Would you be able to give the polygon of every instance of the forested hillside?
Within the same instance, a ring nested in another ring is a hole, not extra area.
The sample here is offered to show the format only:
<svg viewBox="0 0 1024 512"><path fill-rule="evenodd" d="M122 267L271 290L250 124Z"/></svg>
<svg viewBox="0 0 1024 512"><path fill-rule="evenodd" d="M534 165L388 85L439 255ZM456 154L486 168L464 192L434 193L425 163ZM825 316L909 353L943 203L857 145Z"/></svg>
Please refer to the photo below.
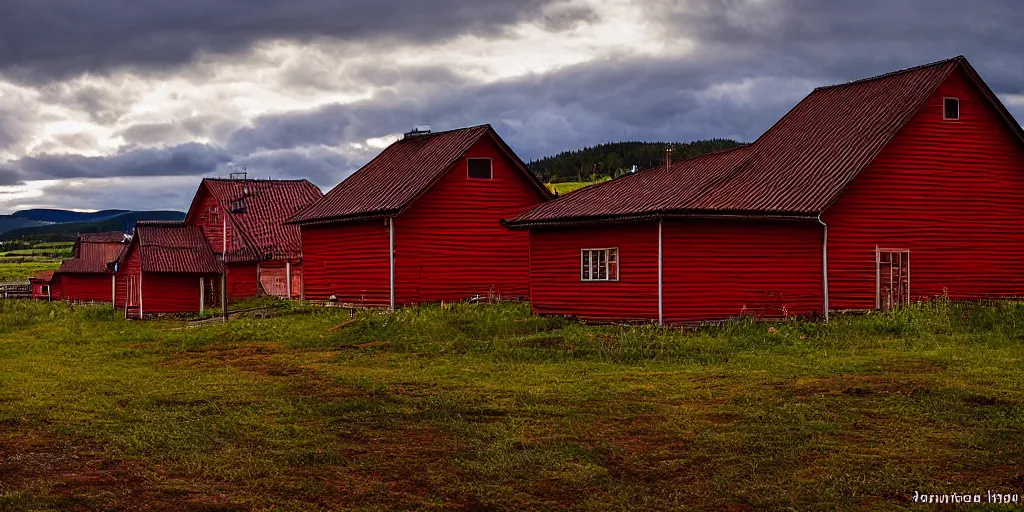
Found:
<svg viewBox="0 0 1024 512"><path fill-rule="evenodd" d="M635 166L639 170L662 164L664 160L665 149L669 142L639 142L625 142L607 143L566 152L530 162L527 166L544 181L554 183L573 181L591 181L606 176L614 177L629 171ZM726 139L713 139L682 143L672 143L674 148L673 159L677 161L707 153L731 148L741 145L738 141Z"/></svg>

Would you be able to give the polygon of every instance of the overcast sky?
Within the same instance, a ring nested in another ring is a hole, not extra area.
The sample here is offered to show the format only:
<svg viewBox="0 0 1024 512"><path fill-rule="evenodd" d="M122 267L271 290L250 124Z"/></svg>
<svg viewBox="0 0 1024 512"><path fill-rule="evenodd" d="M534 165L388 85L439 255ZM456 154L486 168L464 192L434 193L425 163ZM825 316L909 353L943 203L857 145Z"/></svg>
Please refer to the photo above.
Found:
<svg viewBox="0 0 1024 512"><path fill-rule="evenodd" d="M722 136L750 142L816 86L841 82L965 54L1019 120L1024 114L1024 11L1018 0L507 0L87 0L1 0L0 5L0 213L29 207L159 209L186 209L201 176L224 176L234 167L247 167L250 177L308 178L327 191L413 125L431 125L434 131L490 122L525 160L601 142L624 140L689 140Z"/></svg>

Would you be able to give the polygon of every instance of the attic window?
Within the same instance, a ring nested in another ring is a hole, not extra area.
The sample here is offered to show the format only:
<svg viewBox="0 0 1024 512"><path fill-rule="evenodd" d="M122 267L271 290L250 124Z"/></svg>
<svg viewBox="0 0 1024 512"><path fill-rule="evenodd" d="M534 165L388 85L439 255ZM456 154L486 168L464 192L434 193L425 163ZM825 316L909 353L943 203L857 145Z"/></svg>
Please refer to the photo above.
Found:
<svg viewBox="0 0 1024 512"><path fill-rule="evenodd" d="M210 224L218 224L220 221L219 215L219 211L217 206L213 206L209 208L208 220Z"/></svg>
<svg viewBox="0 0 1024 512"><path fill-rule="evenodd" d="M958 98L946 97L948 98L944 98L944 103L943 120L960 120L960 103Z"/></svg>
<svg viewBox="0 0 1024 512"><path fill-rule="evenodd" d="M468 158L468 177L475 179L492 179L492 160L489 158Z"/></svg>
<svg viewBox="0 0 1024 512"><path fill-rule="evenodd" d="M230 209L232 213L244 213L247 211L245 197L240 198L236 199L231 202Z"/></svg>

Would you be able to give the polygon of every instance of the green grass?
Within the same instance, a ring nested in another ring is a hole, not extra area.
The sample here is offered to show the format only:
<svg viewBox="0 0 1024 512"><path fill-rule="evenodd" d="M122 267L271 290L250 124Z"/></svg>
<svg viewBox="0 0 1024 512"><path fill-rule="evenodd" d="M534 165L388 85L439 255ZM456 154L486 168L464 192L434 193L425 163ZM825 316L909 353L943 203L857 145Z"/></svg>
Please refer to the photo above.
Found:
<svg viewBox="0 0 1024 512"><path fill-rule="evenodd" d="M593 181L573 182L547 183L547 187L553 192L557 191L560 195L563 194L569 193L584 187L609 180L611 178L605 177Z"/></svg>
<svg viewBox="0 0 1024 512"><path fill-rule="evenodd" d="M62 260L71 256L72 243L44 243L8 242L0 246L0 282L23 281L40 271L55 270L59 267Z"/></svg>
<svg viewBox="0 0 1024 512"><path fill-rule="evenodd" d="M584 326L562 319L530 316L525 304L409 308L392 314L319 308L279 302L260 303L279 315L188 329L181 321L122 321L108 308L0 300L0 510L133 508L142 502L155 509L577 510L913 510L912 492L1020 492L1024 482L1023 409L1024 305L923 304L891 314L839 317L829 324L733 322L722 327L687 330L639 326Z"/></svg>

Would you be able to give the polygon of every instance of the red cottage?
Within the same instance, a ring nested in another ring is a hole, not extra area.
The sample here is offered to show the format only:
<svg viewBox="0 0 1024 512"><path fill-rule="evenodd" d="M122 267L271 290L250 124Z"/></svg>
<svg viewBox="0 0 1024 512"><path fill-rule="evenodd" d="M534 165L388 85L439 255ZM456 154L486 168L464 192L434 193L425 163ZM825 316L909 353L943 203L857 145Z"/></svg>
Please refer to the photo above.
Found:
<svg viewBox="0 0 1024 512"><path fill-rule="evenodd" d="M102 302L113 301L113 277L108 267L108 263L115 261L127 242L128 236L121 232L80 234L73 247L71 259L64 260L53 277L52 288L59 289L60 299L83 302Z"/></svg>
<svg viewBox="0 0 1024 512"><path fill-rule="evenodd" d="M211 249L199 227L170 222L141 221L136 224L134 234L114 265L115 275L115 307L123 308L126 316L141 317L145 314L195 313L218 303L222 265Z"/></svg>
<svg viewBox="0 0 1024 512"><path fill-rule="evenodd" d="M436 133L411 132L385 150L316 203L298 213L291 221L301 225L305 274L304 297L310 300L330 299L367 306L383 306L462 299L479 295L525 296L529 294L528 275L529 234L522 232L511 232L500 225L503 218L516 215L551 197L548 191L489 125Z"/></svg>
<svg viewBox="0 0 1024 512"><path fill-rule="evenodd" d="M530 230L532 303L535 312L614 320L634 319L673 322L712 320L743 314L779 316L895 307L913 300L944 295L956 300L1024 296L1024 145L1024 132L965 58L957 58L841 85L818 88L752 144L648 170L571 193L507 221L510 227Z"/></svg>
<svg viewBox="0 0 1024 512"><path fill-rule="evenodd" d="M222 256L227 265L227 290L229 299L242 298L263 294L284 297L299 297L301 288L301 244L299 227L284 223L293 214L323 197L321 190L306 180L203 179L186 216L185 224L199 227L217 256Z"/></svg>
<svg viewBox="0 0 1024 512"><path fill-rule="evenodd" d="M59 299L60 297L54 295L52 287L51 288L54 271L44 271L34 274L29 280L31 287L33 299L44 300L48 300Z"/></svg>

